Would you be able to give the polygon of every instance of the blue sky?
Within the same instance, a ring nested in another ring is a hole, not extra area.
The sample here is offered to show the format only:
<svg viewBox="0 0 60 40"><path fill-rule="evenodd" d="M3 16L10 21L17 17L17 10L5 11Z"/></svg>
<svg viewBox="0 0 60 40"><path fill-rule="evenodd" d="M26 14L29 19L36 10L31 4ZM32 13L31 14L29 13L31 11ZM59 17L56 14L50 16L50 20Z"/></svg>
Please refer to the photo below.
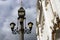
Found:
<svg viewBox="0 0 60 40"><path fill-rule="evenodd" d="M18 34L17 35L14 35L11 32L9 24L10 24L10 22L12 22L12 21L14 22L17 23L17 17L18 17L18 10L20 6L20 0L0 0L0 40L18 40L19 39L19 35ZM35 24L36 22L35 21L36 21L36 0L23 0L23 6L25 8L26 11L27 24L29 21L32 21L34 23L33 30L32 31L34 32L28 35L26 34L25 34L25 40L28 40L29 38L31 38L30 40L36 40L36 38L35 38L36 36L35 36L35 32L34 31L35 31L35 27L37 26ZM34 34L33 33L34 33ZM26 35L27 35L27 36ZM29 36L30 35L30 36ZM34 39L33 39L34 38Z"/></svg>

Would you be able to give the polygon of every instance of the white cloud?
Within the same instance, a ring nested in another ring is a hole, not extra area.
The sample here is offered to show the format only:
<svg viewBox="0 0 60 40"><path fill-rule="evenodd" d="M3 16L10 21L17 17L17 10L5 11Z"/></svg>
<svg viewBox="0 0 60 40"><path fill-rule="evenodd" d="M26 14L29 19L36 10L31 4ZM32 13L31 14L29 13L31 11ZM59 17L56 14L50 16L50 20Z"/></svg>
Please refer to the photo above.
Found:
<svg viewBox="0 0 60 40"><path fill-rule="evenodd" d="M36 1L38 0L23 0L23 6L27 8L32 8L36 7Z"/></svg>

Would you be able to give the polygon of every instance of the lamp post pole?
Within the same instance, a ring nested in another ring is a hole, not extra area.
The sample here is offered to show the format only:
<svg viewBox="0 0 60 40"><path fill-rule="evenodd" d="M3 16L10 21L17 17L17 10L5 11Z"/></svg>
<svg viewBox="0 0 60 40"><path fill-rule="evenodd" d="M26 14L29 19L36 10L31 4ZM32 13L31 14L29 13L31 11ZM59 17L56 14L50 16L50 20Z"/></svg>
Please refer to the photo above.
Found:
<svg viewBox="0 0 60 40"><path fill-rule="evenodd" d="M20 32L20 40L24 40L24 28L23 21L21 25L20 23L21 27L20 25L21 29L19 30Z"/></svg>

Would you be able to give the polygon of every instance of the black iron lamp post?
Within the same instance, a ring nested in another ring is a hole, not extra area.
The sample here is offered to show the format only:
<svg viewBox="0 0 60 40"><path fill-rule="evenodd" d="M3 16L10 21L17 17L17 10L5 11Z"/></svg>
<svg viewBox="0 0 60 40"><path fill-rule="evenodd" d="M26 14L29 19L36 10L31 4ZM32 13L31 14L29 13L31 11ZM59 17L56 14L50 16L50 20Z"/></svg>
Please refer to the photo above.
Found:
<svg viewBox="0 0 60 40"><path fill-rule="evenodd" d="M25 11L23 7L21 7L18 11L18 20L20 24L20 28L18 30L18 26L15 30L14 28L16 24L14 22L10 23L11 29L13 34L17 34L17 32L20 36L20 40L24 40L24 33L28 33L27 34L31 33L32 28L33 24L34 23L30 22L28 23L29 29L25 27L24 29L24 19L26 19L25 16Z"/></svg>

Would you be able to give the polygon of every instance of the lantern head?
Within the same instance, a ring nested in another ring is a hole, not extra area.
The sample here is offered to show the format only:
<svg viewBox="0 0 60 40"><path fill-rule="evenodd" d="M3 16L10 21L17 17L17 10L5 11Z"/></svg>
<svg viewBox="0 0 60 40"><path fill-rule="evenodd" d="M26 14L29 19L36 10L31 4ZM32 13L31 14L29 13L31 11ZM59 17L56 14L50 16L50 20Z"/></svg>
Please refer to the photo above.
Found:
<svg viewBox="0 0 60 40"><path fill-rule="evenodd" d="M10 24L12 32L13 31L16 24L13 22L11 23Z"/></svg>
<svg viewBox="0 0 60 40"><path fill-rule="evenodd" d="M28 23L28 25L31 32L33 24L34 23L30 22Z"/></svg>
<svg viewBox="0 0 60 40"><path fill-rule="evenodd" d="M23 7L21 7L18 11L18 16L20 17L24 17L25 15L25 11Z"/></svg>

